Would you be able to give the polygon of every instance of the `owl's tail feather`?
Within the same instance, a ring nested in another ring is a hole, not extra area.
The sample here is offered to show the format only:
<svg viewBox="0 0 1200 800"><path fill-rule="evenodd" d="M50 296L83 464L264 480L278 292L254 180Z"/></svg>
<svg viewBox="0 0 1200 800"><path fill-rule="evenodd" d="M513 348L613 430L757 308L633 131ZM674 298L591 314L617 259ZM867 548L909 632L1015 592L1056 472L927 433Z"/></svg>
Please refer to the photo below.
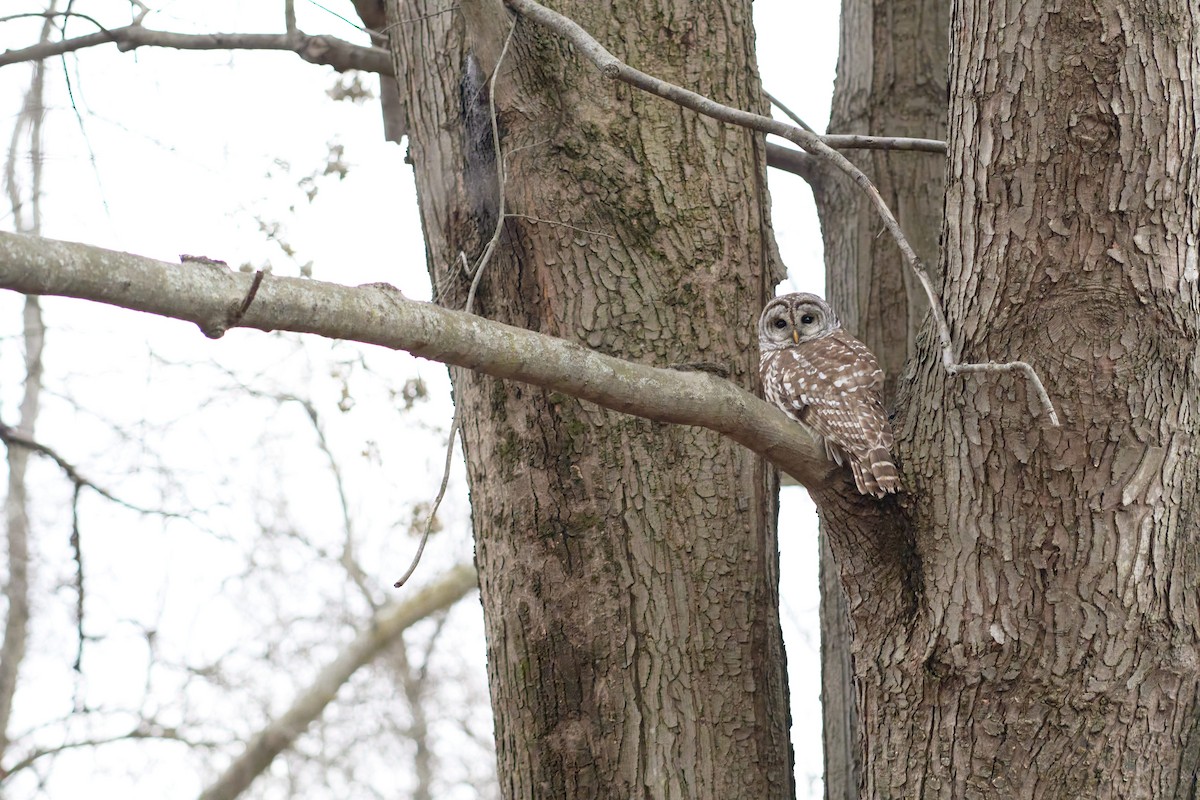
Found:
<svg viewBox="0 0 1200 800"><path fill-rule="evenodd" d="M854 460L851 465L856 486L861 494L882 498L887 494L897 492L901 486L898 473L886 448L878 447L870 450L862 460Z"/></svg>

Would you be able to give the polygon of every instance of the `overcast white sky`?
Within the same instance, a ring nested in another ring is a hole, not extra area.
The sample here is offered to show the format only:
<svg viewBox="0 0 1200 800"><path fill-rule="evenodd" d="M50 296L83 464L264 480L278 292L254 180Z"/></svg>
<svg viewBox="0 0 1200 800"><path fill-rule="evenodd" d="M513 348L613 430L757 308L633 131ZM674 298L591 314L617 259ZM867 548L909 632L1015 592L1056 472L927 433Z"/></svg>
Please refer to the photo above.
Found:
<svg viewBox="0 0 1200 800"><path fill-rule="evenodd" d="M378 106L331 102L324 92L335 82L331 70L303 63L292 54L177 52L142 48L133 54L102 46L70 55L66 60L78 118L68 99L62 59L49 62L42 234L175 261L182 252L227 260L232 265L269 263L282 275L312 261L313 277L350 284L387 280L411 297L429 298L423 247L408 168L401 147L383 141ZM235 333L211 343L191 326L71 302L46 301L47 319L53 331L48 367L65 384L136 428L141 417L170 432L174 419L184 426L196 402L192 368L164 367L245 353L248 370L269 377L276 365L290 364L290 374L309 372L314 385L338 386L338 365L350 359L343 347L322 345L303 355L261 333ZM815 518L810 502L801 488L784 489L781 510L783 621L790 669L799 796L821 797ZM765 87L816 127L824 130L837 52L837 4L834 0L755 0L760 66ZM198 573L189 566L221 559L221 545L194 534L165 538L125 520L120 531L93 531L95 570L117 584L133 575L125 608L96 609L96 624L162 605L164 596L220 597L222 576ZM449 422L448 385L443 368L399 355L372 356L398 371L418 371L441 400L421 413L421 433L389 445L388 425L372 434L382 447L414 454L390 460L388 476L371 475L368 469L354 476L406 501L432 496L441 457L436 444ZM771 173L774 227L794 288L822 292L822 248L809 190L797 177ZM282 27L282 2L163 0L145 23L156 28L200 32L277 31ZM190 626L198 647L221 648L241 628L236 617L245 610L179 601L180 624ZM471 555L464 486L458 469L449 500L449 528L423 570L435 575L439 567ZM322 166L330 142L343 144L350 170L346 180L318 179L318 197L310 204L296 183ZM28 81L29 67L0 68L0 114L10 128ZM358 41L355 30L307 0L297 0L299 23L308 33L325 32ZM5 376L12 376L19 328L17 298L0 295L0 332L9 343L0 351ZM91 797L159 797L178 778L151 780L128 793L119 778L89 783ZM75 9L116 27L129 21L128 6L116 0L76 0ZM229 474L234 481L237 467L221 460L247 443L213 446L199 456L194 474ZM47 696L61 677L72 645L41 645ZM37 24L28 20L0 23L0 50L36 40ZM72 435L52 426L82 424L79 416L50 408L47 422L55 445L71 451ZM296 249L295 261L266 239L256 218L280 223L280 236ZM18 387L7 380L0 391L0 419L15 420ZM51 469L42 499L61 510L66 491ZM380 548L379 559L402 560L411 552L411 540ZM358 384L363 404L387 409L388 396ZM296 513L321 515L319 499L296 497ZM203 435L215 439L239 430L231 409L227 427ZM353 10L344 0L323 4L353 19ZM90 446L94 471L102 470L101 442ZM303 419L280 418L279 429L303 428ZM59 544L42 554L50 560L70 556ZM370 436L351 423L346 437L357 441ZM475 649L477 678L483 682L482 645ZM73 21L69 34L90 32L87 23ZM106 692L134 691L115 679ZM303 480L282 468L274 480ZM118 673L125 657L117 648L111 655ZM204 380L220 380L219 370L204 369ZM9 0L14 12L37 7ZM11 229L12 215L0 218L0 226ZM25 707L26 723L39 715Z"/></svg>

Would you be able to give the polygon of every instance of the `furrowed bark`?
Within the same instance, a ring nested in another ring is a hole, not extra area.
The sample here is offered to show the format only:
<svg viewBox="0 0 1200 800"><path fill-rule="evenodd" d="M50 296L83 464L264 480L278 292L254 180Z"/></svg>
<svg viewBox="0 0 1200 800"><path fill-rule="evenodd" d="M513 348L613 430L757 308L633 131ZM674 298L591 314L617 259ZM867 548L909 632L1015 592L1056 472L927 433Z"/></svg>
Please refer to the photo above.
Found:
<svg viewBox="0 0 1200 800"><path fill-rule="evenodd" d="M917 369L901 389L898 426L912 503L915 601L904 625L869 604L851 609L863 739L865 797L1194 798L1200 735L1200 537L1191 521L1198 506L1197 398L1200 394L1197 270L1200 41L1195 8L1182 2L1037 4L956 0L951 18L949 162L941 291L955 343L965 360L1027 358L1038 368L1063 415L1061 429L1038 424L1038 403L1020 378L944 377L931 342L917 338ZM855 575L858 540L830 536L836 558Z"/></svg>
<svg viewBox="0 0 1200 800"><path fill-rule="evenodd" d="M884 3L873 0L843 0L839 56L829 128L831 134L858 135L884 132L901 136L945 138L946 65L949 0L906 0ZM854 185L826 178L815 192L825 247L827 296L847 327L872 349L886 374L885 400L892 407L897 383L915 348L916 336L929 311L927 299L892 242L880 236L877 215ZM822 533L822 686L826 797L847 800L859 797L861 722L858 716L850 649L851 628L840 572L829 548L827 522ZM928 153L861 152L845 154L874 181L925 264L937 264L944 195L945 157Z"/></svg>
<svg viewBox="0 0 1200 800"><path fill-rule="evenodd" d="M774 479L766 465L704 432L630 420L567 396L454 370L455 398L462 411L485 615L499 766L504 797L790 797L792 791L777 593ZM780 274L771 253L762 137L709 120L603 78L573 47L547 30L521 20L499 77L496 103L508 194L504 235L481 281L477 307L484 316L568 339L625 359L664 365L717 365L742 387L754 387L757 361L753 322ZM413 158L435 285L445 304L461 308L467 291L458 253L473 264L492 234L500 208L485 84L488 47L471 52L457 21L443 14L397 45L408 97L429 98L410 117ZM750 3L620 0L611 4L568 2L555 4L625 59L738 107L764 109L754 66ZM714 46L724 54L718 66L709 58Z"/></svg>

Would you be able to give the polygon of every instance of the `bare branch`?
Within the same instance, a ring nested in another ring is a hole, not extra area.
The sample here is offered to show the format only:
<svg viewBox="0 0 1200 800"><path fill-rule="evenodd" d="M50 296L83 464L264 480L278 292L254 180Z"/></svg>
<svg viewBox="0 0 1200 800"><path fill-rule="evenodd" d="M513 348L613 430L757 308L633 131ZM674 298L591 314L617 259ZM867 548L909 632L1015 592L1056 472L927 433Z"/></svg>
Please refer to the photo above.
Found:
<svg viewBox="0 0 1200 800"><path fill-rule="evenodd" d="M492 236L475 266L464 309L465 313L472 313L477 290L486 269L502 234L506 215L506 183L507 173L502 154L495 108L495 89L496 79L512 39L516 25L515 20L509 23L509 30L492 68L489 83L489 115L497 174L498 207L496 224ZM452 462L455 442L461 426L461 405L456 403L449 434L442 476L437 494L428 514L417 550L407 570L394 584L395 589L403 586L416 570L431 533L437 512L446 494ZM508 16L499 0L494 0L502 16ZM465 261L465 254L460 251L459 257Z"/></svg>
<svg viewBox="0 0 1200 800"><path fill-rule="evenodd" d="M981 363L962 363L954 365L948 369L952 375L974 372L994 373L1012 371L1021 371L1033 386L1052 425L1058 427L1060 423L1054 407L1042 382L1036 372L1031 365L1023 361L1016 361L1004 363L989 362Z"/></svg>
<svg viewBox="0 0 1200 800"><path fill-rule="evenodd" d="M294 38L300 35L296 20L295 5L294 0L284 0L285 31L289 38Z"/></svg>
<svg viewBox="0 0 1200 800"><path fill-rule="evenodd" d="M915 138L859 135L832 134L820 135L789 108L768 92L764 91L764 95L768 100L801 128L815 134L827 145L837 150L856 149L899 150L944 154L948 151L946 141Z"/></svg>
<svg viewBox="0 0 1200 800"><path fill-rule="evenodd" d="M806 152L767 141L766 148L767 166L797 175L810 184L816 185L820 180L819 160Z"/></svg>
<svg viewBox="0 0 1200 800"><path fill-rule="evenodd" d="M794 112L788 107L770 93L764 90L763 94L769 102L780 110L798 126L816 135L816 131Z"/></svg>
<svg viewBox="0 0 1200 800"><path fill-rule="evenodd" d="M257 733L243 751L200 796L200 800L232 800L240 795L271 763L276 756L289 747L323 711L354 672L371 661L409 627L437 611L451 606L477 585L477 573L471 565L460 565L451 569L437 581L403 601L389 605L376 614L341 654L322 669L310 685L298 694L286 712Z"/></svg>
<svg viewBox="0 0 1200 800"><path fill-rule="evenodd" d="M925 152L945 155L947 151L947 143L940 140L914 138L859 135L827 134L820 137L821 141L830 147L839 150L864 149Z"/></svg>
<svg viewBox="0 0 1200 800"><path fill-rule="evenodd" d="M28 47L0 53L0 66L30 61L37 61L107 43L115 43L122 52L145 46L192 50L225 50L234 49L291 51L310 63L330 66L339 71L356 69L388 75L394 74L388 51L381 48L359 46L338 38L324 35L310 36L299 32L272 34L231 33L187 34L148 29L138 23L59 41L50 41Z"/></svg>
<svg viewBox="0 0 1200 800"><path fill-rule="evenodd" d="M943 365L948 374L955 375L968 370L960 369L947 322L939 298L925 269L886 202L869 178L847 158L824 142L822 137L806 129L718 103L709 98L641 72L616 58L574 21L531 0L505 0L509 7L567 39L596 65L605 77L618 80L720 121L785 138L844 173L867 195L899 249L908 267L916 275L927 295L939 338ZM1026 362L1010 362L1005 364L988 363L983 371L1033 371ZM1045 407L1051 423L1057 425L1057 417L1051 404ZM863 144L863 137L849 137L851 143Z"/></svg>
<svg viewBox="0 0 1200 800"><path fill-rule="evenodd" d="M77 488L88 487L108 500L140 514L153 515L171 518L184 518L182 514L142 507L119 498L101 486L83 476L75 466L50 447L0 422L0 441L9 447L18 447L44 456L52 460Z"/></svg>
<svg viewBox="0 0 1200 800"><path fill-rule="evenodd" d="M73 667L76 673L82 674L82 661L86 639L84 631L85 589L85 576L80 531L79 514L80 484L75 484L71 504L72 528L69 540L75 565L76 613L76 628L77 640L76 657ZM76 708L82 707L82 699L78 693L79 685L77 681Z"/></svg>
<svg viewBox="0 0 1200 800"><path fill-rule="evenodd" d="M103 30L104 26L94 18L88 15L72 11L62 11L49 10L45 11L19 13L2 17L0 17L0 24L18 19L27 18L42 18L48 20L52 20L60 17L65 18L76 17L91 23L97 28Z"/></svg>
<svg viewBox="0 0 1200 800"><path fill-rule="evenodd" d="M0 784L5 782L14 775L30 767L40 759L77 749L90 748L99 748L109 744L134 740L152 740L181 742L193 748L213 748L217 746L217 742L186 737L178 729L165 726L151 720L143 720L134 728L126 732L108 736L83 738L60 743L55 745L34 750L9 767L0 772Z"/></svg>
<svg viewBox="0 0 1200 800"><path fill-rule="evenodd" d="M597 66L604 76L624 82L715 119L768 134L775 134L791 141L813 155L829 162L852 179L868 196L911 269L920 274L925 272L919 258L911 246L890 209L868 177L850 161L824 143L818 135L808 130L760 115L726 106L694 92L651 76L625 64L610 53L574 21L531 0L506 0L507 4L526 17L546 27L570 41ZM931 296L947 356L946 366L956 360L949 356L951 342L936 296Z"/></svg>
<svg viewBox="0 0 1200 800"><path fill-rule="evenodd" d="M406 298L395 290L375 287L352 288L313 280L268 276L239 325L260 330L288 330L406 350L418 356L560 391L615 410L663 422L701 426L721 433L760 454L810 488L827 484L838 472L818 445L781 411L730 382L703 372L683 372L630 362L588 350L578 344ZM241 305L252 277L223 267L200 264L173 264L89 246L0 232L0 287L26 293L76 297L194 322L203 329L227 318L230 309Z"/></svg>

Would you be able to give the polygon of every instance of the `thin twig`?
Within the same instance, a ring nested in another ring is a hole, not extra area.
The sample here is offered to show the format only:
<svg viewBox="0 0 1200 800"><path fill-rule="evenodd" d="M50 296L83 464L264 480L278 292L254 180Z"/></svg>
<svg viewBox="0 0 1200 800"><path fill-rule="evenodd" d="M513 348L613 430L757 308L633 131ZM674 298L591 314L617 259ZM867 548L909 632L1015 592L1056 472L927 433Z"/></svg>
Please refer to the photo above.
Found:
<svg viewBox="0 0 1200 800"><path fill-rule="evenodd" d="M38 760L73 750L85 748L97 748L114 743L135 740L158 740L182 742L192 748L214 749L225 743L212 740L201 740L184 737L176 728L164 726L158 723L144 720L131 730L113 735L64 742L31 751L9 767L0 776L0 784L7 782L12 776L33 766Z"/></svg>
<svg viewBox="0 0 1200 800"><path fill-rule="evenodd" d="M860 149L916 151L943 154L947 153L947 143L939 140L917 138L872 136L864 135L830 134L820 135L800 117L767 91L763 92L771 104L775 106L800 127L819 136L822 142L837 150Z"/></svg>
<svg viewBox="0 0 1200 800"><path fill-rule="evenodd" d="M489 117L491 126L495 161L498 175L498 208L496 225L492 236L475 266L464 309L466 313L472 313L477 289L502 234L506 217L505 202L506 171L500 141L495 106L495 84L512 39L516 24L514 19L489 80ZM395 582L394 587L399 588L411 577L418 565L430 535L436 514L445 495L452 463L454 444L461 426L461 404L456 402L448 440L443 472L439 489L428 515L417 550L406 572ZM460 252L460 257L465 261L465 256Z"/></svg>
<svg viewBox="0 0 1200 800"><path fill-rule="evenodd" d="M160 516L167 518L184 518L185 515L173 512L144 508L123 500L92 481L82 476L74 466L50 447L25 436L10 426L0 423L0 441L9 446L17 446L42 455L52 460L75 486L89 488L108 500L140 514Z"/></svg>
<svg viewBox="0 0 1200 800"><path fill-rule="evenodd" d="M507 171L501 147L495 108L495 83L516 26L515 20L511 26L489 81L489 115L494 151L493 156L497 168L498 184L498 206L496 223L493 234L474 268L474 273L464 310L472 314L474 298L486 268L489 263L501 236L506 215L506 189Z"/></svg>
<svg viewBox="0 0 1200 800"><path fill-rule="evenodd" d="M0 24L18 19L35 17L49 19L72 16L81 18L91 23L101 30L105 30L104 26L94 18L85 14L75 12L46 10L48 11L18 13L0 18Z"/></svg>
<svg viewBox="0 0 1200 800"><path fill-rule="evenodd" d="M255 273L250 287L240 306L234 310L230 317L228 327L237 327L256 297L265 275L265 270L259 269Z"/></svg>
<svg viewBox="0 0 1200 800"><path fill-rule="evenodd" d="M953 375L964 373L977 372L992 373L999 372L1018 371L1023 372L1036 391L1043 406L1046 410L1051 426L1059 427L1059 418L1044 386L1036 372L1029 363L1022 361L1014 361L1005 363L987 362L983 363L963 363L955 364L948 368L949 373Z"/></svg>
<svg viewBox="0 0 1200 800"><path fill-rule="evenodd" d="M910 151L943 154L947 154L947 143L940 140L917 138L838 134L825 134L820 137L823 143L837 150L868 149L890 151Z"/></svg>
<svg viewBox="0 0 1200 800"><path fill-rule="evenodd" d="M270 394L250 390L252 394L271 399L279 403L294 402L301 406L313 427L319 448L326 458L338 497L342 520L343 545L338 561L355 585L370 608L377 611L379 607L366 574L354 556L356 536L346 483L340 463L336 457L326 435L319 412L311 400L291 394Z"/></svg>
<svg viewBox="0 0 1200 800"><path fill-rule="evenodd" d="M598 236L610 239L618 238L612 234L583 228L559 221L549 220L529 215L513 213L508 213L506 217L512 219L523 219L531 222L566 228L572 230L589 235Z"/></svg>
<svg viewBox="0 0 1200 800"><path fill-rule="evenodd" d="M76 571L75 578L76 600L77 651L73 669L77 674L82 675L82 662L85 643L84 624L84 604L85 599L83 558L80 532L79 509L79 502L82 485L75 483L71 506L72 516L72 527L70 540ZM75 705L78 710L82 705L82 697L76 696Z"/></svg>
<svg viewBox="0 0 1200 800"><path fill-rule="evenodd" d="M956 356L949 328L939 298L923 265L888 205L870 179L842 154L825 143L821 137L809 130L764 116L726 106L704 96L641 72L619 60L574 21L531 0L504 0L509 7L571 41L577 49L596 65L605 77L621 81L717 120L788 139L813 155L827 161L850 178L867 196L900 250L906 264L919 280L927 296L941 346L943 364L949 374L963 372ZM1040 381L1026 362L985 363L986 369L969 371L1021 371L1027 375L1033 374L1039 397L1044 399L1047 415L1053 425L1057 425L1057 416Z"/></svg>
<svg viewBox="0 0 1200 800"><path fill-rule="evenodd" d="M816 132L813 128L806 123L795 113L770 93L764 90L764 95L770 103L776 107L800 127L815 134Z"/></svg>
<svg viewBox="0 0 1200 800"><path fill-rule="evenodd" d="M360 46L332 36L310 36L302 32L265 34L235 33L188 34L149 29L140 24L132 24L67 39L42 43L25 48L0 52L0 66L27 61L38 61L102 44L115 43L121 51L126 51L146 46L193 50L224 50L235 49L292 51L310 63L329 65L340 71L359 69L389 75L395 74L386 49Z"/></svg>

